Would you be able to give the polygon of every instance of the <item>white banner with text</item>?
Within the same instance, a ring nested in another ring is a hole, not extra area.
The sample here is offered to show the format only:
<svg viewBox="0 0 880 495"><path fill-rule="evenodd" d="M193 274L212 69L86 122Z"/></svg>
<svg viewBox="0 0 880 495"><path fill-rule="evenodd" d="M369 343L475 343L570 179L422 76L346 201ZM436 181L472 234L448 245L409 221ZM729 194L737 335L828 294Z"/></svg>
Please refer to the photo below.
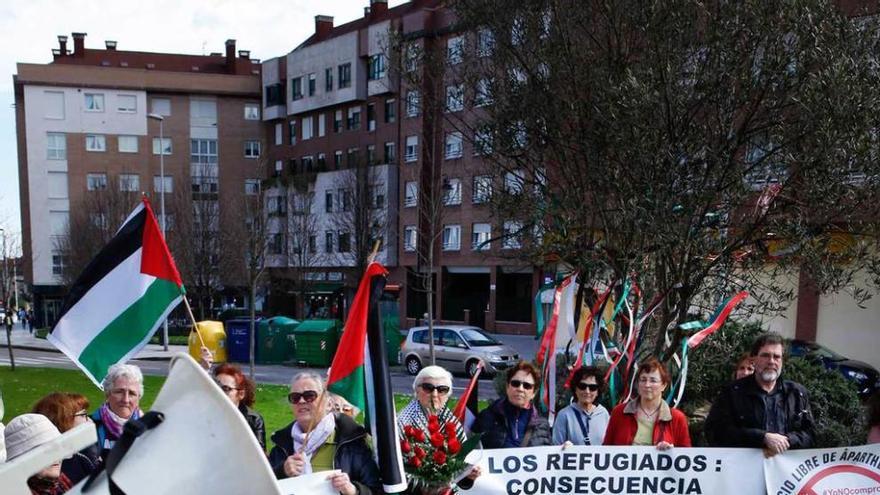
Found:
<svg viewBox="0 0 880 495"><path fill-rule="evenodd" d="M769 495L880 495L880 444L829 449L817 449L789 451L782 455L775 456L765 461L764 471Z"/></svg>

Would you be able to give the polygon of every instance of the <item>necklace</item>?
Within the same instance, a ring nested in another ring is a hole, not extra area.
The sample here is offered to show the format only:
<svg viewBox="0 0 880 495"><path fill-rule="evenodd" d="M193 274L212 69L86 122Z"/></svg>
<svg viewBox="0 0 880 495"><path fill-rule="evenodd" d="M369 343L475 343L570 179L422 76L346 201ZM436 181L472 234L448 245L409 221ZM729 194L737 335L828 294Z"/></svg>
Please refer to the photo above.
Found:
<svg viewBox="0 0 880 495"><path fill-rule="evenodd" d="M649 413L649 412L642 407L641 403L640 402L639 407L639 408L643 415L648 419L653 419L654 416L658 414L660 408L659 404L656 409L654 411Z"/></svg>

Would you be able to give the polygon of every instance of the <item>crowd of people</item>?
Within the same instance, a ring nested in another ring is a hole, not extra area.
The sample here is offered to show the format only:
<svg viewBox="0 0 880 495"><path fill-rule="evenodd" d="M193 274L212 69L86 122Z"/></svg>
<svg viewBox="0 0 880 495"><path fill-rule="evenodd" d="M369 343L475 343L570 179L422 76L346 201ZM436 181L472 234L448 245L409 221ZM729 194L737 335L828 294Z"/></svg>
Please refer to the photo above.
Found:
<svg viewBox="0 0 880 495"><path fill-rule="evenodd" d="M442 424L451 424L460 443L470 435L480 434L483 448L494 449L557 445L564 449L577 445L653 446L661 450L692 446L686 415L663 399L671 384L670 373L660 361L650 356L637 365L632 396L609 411L599 402L605 389L604 371L590 365L573 370L568 384L572 403L559 411L552 426L534 403L540 382L540 371L524 360L506 371L505 394L479 413L468 431L447 407L452 391L452 375L440 366L426 366L415 376L412 399L398 414L398 430L427 429L431 417L437 416ZM343 399L325 391L325 378L312 372L299 372L292 378L288 396L293 421L272 434L267 460L278 479L331 470L330 483L342 495L382 493L379 469L371 453L369 432L354 419L358 412ZM718 395L705 422L706 437L711 446L761 448L769 457L793 449L810 448L814 443L814 422L806 389L798 383L782 379L784 342L777 334L763 334L756 339L749 354L738 359L733 379ZM3 432L8 462L84 423L94 422L99 442L40 471L27 481L34 494L60 494L98 469L120 437L126 422L142 416L143 376L135 365L119 364L111 367L103 382L105 401L90 414L90 403L80 394L55 392L35 403L32 412L12 419ZM217 385L242 415L265 454L267 445L264 419L254 410L255 386L236 365L205 363ZM870 403L870 442L880 442L880 398L875 396ZM456 490L468 490L483 473L477 466L455 485Z"/></svg>

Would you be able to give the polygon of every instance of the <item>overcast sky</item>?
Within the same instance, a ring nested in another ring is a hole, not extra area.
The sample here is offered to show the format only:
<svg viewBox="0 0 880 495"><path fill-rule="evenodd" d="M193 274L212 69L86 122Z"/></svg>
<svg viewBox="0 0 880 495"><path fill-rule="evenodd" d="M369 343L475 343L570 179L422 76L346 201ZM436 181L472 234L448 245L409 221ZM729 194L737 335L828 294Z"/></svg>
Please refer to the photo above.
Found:
<svg viewBox="0 0 880 495"><path fill-rule="evenodd" d="M20 210L12 76L16 71L16 62L48 64L52 59L51 50L58 47L57 35L86 31L86 48L103 48L105 40L117 40L119 50L196 54L225 53L225 39L237 39L237 50L251 50L251 57L264 60L285 54L314 32L314 15L333 15L335 25L340 25L362 16L370 0L262 0L258 2L219 0L194 1L188 0L153 0L148 2L124 0L30 0L0 2L0 31L3 35L0 47L0 139L0 228L5 228L7 233L20 233ZM401 4L404 0L389 0L389 8ZM72 39L68 38L68 48L72 50Z"/></svg>

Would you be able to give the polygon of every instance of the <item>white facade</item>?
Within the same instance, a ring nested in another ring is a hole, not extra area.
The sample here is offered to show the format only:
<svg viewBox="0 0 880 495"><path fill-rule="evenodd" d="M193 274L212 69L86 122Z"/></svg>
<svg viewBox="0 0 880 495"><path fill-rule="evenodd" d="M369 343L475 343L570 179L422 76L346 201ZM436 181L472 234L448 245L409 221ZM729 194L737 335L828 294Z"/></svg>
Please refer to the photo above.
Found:
<svg viewBox="0 0 880 495"><path fill-rule="evenodd" d="M75 139L86 140L86 135L125 136L145 136L147 132L147 105L146 92L115 89L37 86L24 86L26 140L31 244L33 256L33 284L38 285L55 285L61 281L53 273L52 258L58 236L64 235L69 217L69 193L65 194L64 189L69 190L67 152ZM64 153L59 153L57 134L64 134ZM49 134L53 134L53 151L49 151Z"/></svg>
<svg viewBox="0 0 880 495"><path fill-rule="evenodd" d="M364 100L366 96L366 62L359 57L358 40L358 32L354 31L315 44L298 48L287 55L287 91L286 98L288 115L297 114L320 108L358 100ZM350 63L350 82L346 88L339 88L339 67ZM294 85L291 81L295 78L302 78L302 98L293 100ZM315 95L308 95L308 79L310 74L315 74L316 82ZM333 86L331 91L326 90L326 70L331 69Z"/></svg>

